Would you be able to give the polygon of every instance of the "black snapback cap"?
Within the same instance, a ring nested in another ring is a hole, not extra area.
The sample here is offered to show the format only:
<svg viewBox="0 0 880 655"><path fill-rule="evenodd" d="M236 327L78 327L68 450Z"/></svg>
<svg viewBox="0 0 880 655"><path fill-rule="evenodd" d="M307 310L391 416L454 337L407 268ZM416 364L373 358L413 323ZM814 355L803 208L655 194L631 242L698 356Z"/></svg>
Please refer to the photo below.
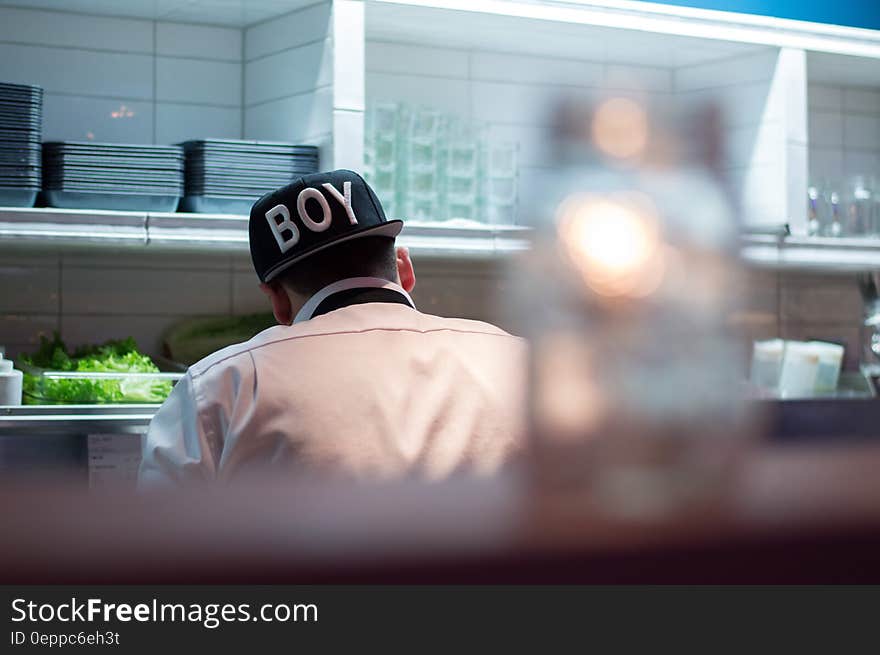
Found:
<svg viewBox="0 0 880 655"><path fill-rule="evenodd" d="M376 195L360 175L350 170L331 171L302 176L286 186L263 195L252 207L249 222L249 237L251 256L257 275L262 282L268 282L291 265L336 244L366 236L396 237L404 226L401 220L388 220Z"/></svg>

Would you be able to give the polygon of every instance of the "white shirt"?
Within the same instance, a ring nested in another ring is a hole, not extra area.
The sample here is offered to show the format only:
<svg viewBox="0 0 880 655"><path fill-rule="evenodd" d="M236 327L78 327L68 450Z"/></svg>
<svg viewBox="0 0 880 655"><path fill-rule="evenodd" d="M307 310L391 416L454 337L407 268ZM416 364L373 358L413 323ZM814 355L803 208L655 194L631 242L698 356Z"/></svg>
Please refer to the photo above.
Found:
<svg viewBox="0 0 880 655"><path fill-rule="evenodd" d="M396 284L373 278L358 278L336 282L309 299L292 326L274 326L248 341L220 350L191 367L152 420L146 437L139 479L142 485L190 480L227 480L268 469L300 475L340 476L370 480L410 476L437 479L459 472L485 474L494 472L523 448L526 353L524 342L485 322L429 316L416 310L410 297ZM395 301L364 302L333 308L334 295L359 291L392 290ZM313 316L321 306L332 311Z"/></svg>

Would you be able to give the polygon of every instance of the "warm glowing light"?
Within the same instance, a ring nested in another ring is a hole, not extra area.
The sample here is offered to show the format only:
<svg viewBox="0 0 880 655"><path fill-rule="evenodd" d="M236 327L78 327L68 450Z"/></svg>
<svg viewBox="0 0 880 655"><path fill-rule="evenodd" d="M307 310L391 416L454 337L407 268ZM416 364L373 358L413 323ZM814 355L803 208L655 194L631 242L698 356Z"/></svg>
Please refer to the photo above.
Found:
<svg viewBox="0 0 880 655"><path fill-rule="evenodd" d="M639 156L644 152L648 141L648 121L645 109L635 101L625 98L610 98L599 105L594 114L592 124L592 135L595 145L604 153L616 158L627 159Z"/></svg>
<svg viewBox="0 0 880 655"><path fill-rule="evenodd" d="M124 105L120 105L119 109L111 111L111 117L115 119L122 118L129 118L134 116L134 111L127 107L123 104Z"/></svg>
<svg viewBox="0 0 880 655"><path fill-rule="evenodd" d="M581 273L586 284L599 294L609 296L647 296L657 288L665 270L664 252L655 215L647 199L633 196L602 196L586 194L576 194L566 199L558 210L558 230L560 241L570 260Z"/></svg>

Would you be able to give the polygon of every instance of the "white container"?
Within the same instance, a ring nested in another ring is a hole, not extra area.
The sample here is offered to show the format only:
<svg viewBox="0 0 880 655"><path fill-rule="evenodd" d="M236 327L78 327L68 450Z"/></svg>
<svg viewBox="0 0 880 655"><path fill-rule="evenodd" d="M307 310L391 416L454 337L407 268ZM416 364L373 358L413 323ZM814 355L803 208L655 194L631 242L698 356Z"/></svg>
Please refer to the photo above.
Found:
<svg viewBox="0 0 880 655"><path fill-rule="evenodd" d="M827 393L836 391L838 384L844 353L844 347L837 344L818 341L807 342L819 358L819 364L814 391L821 393Z"/></svg>
<svg viewBox="0 0 880 655"><path fill-rule="evenodd" d="M752 383L759 388L767 390L774 390L778 388L781 374L785 347L785 341L781 339L773 339L754 342L750 378Z"/></svg>
<svg viewBox="0 0 880 655"><path fill-rule="evenodd" d="M820 357L815 348L812 344L798 341L786 341L779 386L779 390L781 398L808 397L814 395L819 368Z"/></svg>
<svg viewBox="0 0 880 655"><path fill-rule="evenodd" d="M5 359L0 354L0 406L14 406L21 405L22 401L22 388L23 372L14 369L12 360Z"/></svg>

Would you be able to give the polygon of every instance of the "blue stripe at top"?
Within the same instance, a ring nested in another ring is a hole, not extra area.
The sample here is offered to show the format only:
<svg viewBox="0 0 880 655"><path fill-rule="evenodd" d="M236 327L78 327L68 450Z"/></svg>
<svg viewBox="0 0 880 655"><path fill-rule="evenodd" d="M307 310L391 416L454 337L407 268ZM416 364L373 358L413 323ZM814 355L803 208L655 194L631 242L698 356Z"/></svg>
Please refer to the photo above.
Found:
<svg viewBox="0 0 880 655"><path fill-rule="evenodd" d="M754 14L821 23L880 30L880 0L651 0L658 3L732 12Z"/></svg>

